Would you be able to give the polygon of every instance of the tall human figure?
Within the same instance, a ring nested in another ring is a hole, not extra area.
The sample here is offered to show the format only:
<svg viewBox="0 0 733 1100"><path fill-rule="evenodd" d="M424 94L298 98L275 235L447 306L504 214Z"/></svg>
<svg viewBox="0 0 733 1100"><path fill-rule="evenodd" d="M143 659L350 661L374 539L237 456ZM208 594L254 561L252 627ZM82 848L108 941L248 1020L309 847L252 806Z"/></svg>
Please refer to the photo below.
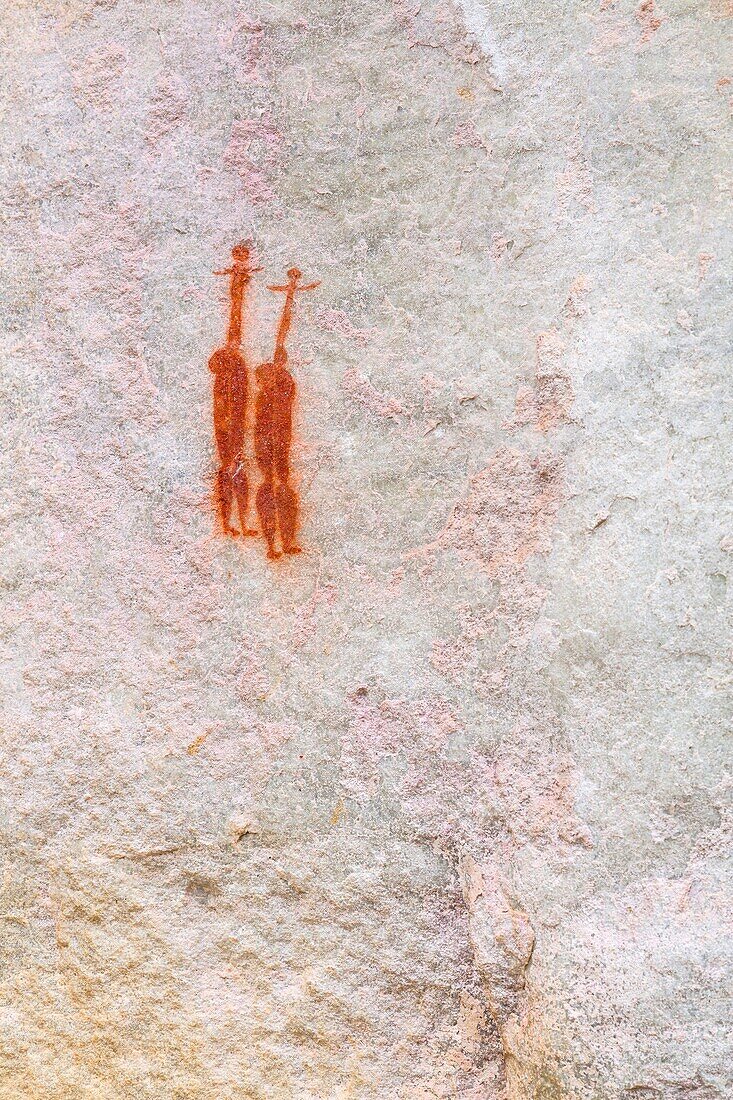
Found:
<svg viewBox="0 0 733 1100"><path fill-rule="evenodd" d="M248 391L248 375L246 363L241 350L244 294L253 273L263 269L250 266L250 248L245 244L239 244L232 249L233 266L214 274L230 276L230 314L226 345L216 350L209 359L208 366L215 376L213 396L213 407L215 434L220 463L217 475L217 500L220 517L225 534L236 536L240 533L231 523L233 502L236 497L242 535L255 535L257 531L247 526L249 491L245 465L244 444Z"/></svg>
<svg viewBox="0 0 733 1100"><path fill-rule="evenodd" d="M274 559L281 555L275 547L278 531L283 554L296 554L302 552L296 538L298 522L298 495L290 483L290 450L292 434L292 412L297 389L295 380L287 368L286 339L291 325L296 293L316 288L320 283L300 285L301 273L296 267L287 272L287 285L267 287L272 291L285 293L285 300L276 338L273 362L262 364L257 370L258 392L255 409L255 455L263 477L255 499L263 535L267 541L267 558Z"/></svg>

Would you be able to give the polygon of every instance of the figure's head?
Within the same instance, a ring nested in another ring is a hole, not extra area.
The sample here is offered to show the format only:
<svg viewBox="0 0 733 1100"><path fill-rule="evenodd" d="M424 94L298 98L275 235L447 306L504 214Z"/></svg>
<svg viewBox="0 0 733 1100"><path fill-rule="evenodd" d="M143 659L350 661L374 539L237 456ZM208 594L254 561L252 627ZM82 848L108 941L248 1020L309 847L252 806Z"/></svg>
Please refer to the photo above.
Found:
<svg viewBox="0 0 733 1100"><path fill-rule="evenodd" d="M233 345L228 344L224 347L216 350L209 359L208 365L210 370L216 374L232 373L237 371L241 371L245 369L245 361L239 349Z"/></svg>
<svg viewBox="0 0 733 1100"><path fill-rule="evenodd" d="M288 278L293 280L297 280L301 277L302 273L297 267L293 267L287 271Z"/></svg>
<svg viewBox="0 0 733 1100"><path fill-rule="evenodd" d="M232 256L235 262L245 263L249 260L250 252L250 246L251 242L247 241L243 241L234 246L232 250Z"/></svg>
<svg viewBox="0 0 733 1100"><path fill-rule="evenodd" d="M285 367L288 359L285 349L279 348L275 350L274 357L274 365L277 367Z"/></svg>

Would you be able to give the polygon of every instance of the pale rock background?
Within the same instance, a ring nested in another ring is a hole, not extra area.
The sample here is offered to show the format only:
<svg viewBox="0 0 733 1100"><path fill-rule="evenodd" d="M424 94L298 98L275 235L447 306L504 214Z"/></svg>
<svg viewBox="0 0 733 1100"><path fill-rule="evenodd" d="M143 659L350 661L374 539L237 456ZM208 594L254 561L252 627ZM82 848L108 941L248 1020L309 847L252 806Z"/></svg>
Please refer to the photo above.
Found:
<svg viewBox="0 0 733 1100"><path fill-rule="evenodd" d="M7 0L1 13L3 91L2 864L1 1100L725 1100L733 1096L731 814L726 725L730 717L731 418L730 399L731 0L457 0ZM254 365L270 353L278 300L264 288L294 262L323 285L300 304L290 348L300 387L298 447L305 555L272 566L258 544L222 540L211 507L214 464L208 356L225 334L229 248L250 235L266 269L251 292L247 352Z"/></svg>

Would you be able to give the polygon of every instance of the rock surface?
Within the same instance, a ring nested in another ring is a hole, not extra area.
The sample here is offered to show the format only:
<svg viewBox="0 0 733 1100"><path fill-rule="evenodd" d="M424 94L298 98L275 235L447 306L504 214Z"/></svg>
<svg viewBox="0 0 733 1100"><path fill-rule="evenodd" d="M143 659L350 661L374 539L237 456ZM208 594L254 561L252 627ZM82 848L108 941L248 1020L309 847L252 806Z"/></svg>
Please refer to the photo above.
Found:
<svg viewBox="0 0 733 1100"><path fill-rule="evenodd" d="M4 80L2 474L2 881L0 1099L29 1100L729 1100L733 1093L730 717L730 498L731 0L576 1L314 0L8 0L1 15ZM294 454L303 509L302 556L268 563L259 541L222 538L211 501L216 467L207 358L226 330L226 281L213 275L246 237L264 268L251 287L244 349L251 365L270 357L279 299L265 289L295 263L321 287L298 304L289 350L300 393Z"/></svg>

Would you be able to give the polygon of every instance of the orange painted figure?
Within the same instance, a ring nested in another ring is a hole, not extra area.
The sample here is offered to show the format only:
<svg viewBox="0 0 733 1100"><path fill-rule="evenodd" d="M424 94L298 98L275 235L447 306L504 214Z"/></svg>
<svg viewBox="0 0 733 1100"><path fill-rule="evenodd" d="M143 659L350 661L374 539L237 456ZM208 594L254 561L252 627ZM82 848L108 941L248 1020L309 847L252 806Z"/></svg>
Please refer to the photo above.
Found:
<svg viewBox="0 0 733 1100"><path fill-rule="evenodd" d="M298 520L298 497L290 482L290 451L292 432L292 415L297 386L287 367L286 338L291 324L296 293L316 288L319 284L298 285L302 273L295 267L287 272L288 282L285 286L269 286L270 291L285 292L285 300L276 340L273 362L262 364L257 370L258 392L255 409L255 455L264 479L257 493L256 503L262 531L267 543L267 557L273 559L281 556L276 547L277 532L284 554L298 554L301 550L296 539Z"/></svg>
<svg viewBox="0 0 733 1100"><path fill-rule="evenodd" d="M248 374L245 360L241 351L242 319L244 293L253 273L263 269L249 267L250 252L247 245L239 244L232 251L233 263L230 268L214 274L231 276L230 289L231 306L227 343L211 355L208 366L215 376L213 397L215 434L220 463L217 479L217 499L222 526L226 534L236 536L240 533L231 523L232 506L236 497L242 535L253 535L258 533L247 526L249 490L245 466L244 443L248 390Z"/></svg>

